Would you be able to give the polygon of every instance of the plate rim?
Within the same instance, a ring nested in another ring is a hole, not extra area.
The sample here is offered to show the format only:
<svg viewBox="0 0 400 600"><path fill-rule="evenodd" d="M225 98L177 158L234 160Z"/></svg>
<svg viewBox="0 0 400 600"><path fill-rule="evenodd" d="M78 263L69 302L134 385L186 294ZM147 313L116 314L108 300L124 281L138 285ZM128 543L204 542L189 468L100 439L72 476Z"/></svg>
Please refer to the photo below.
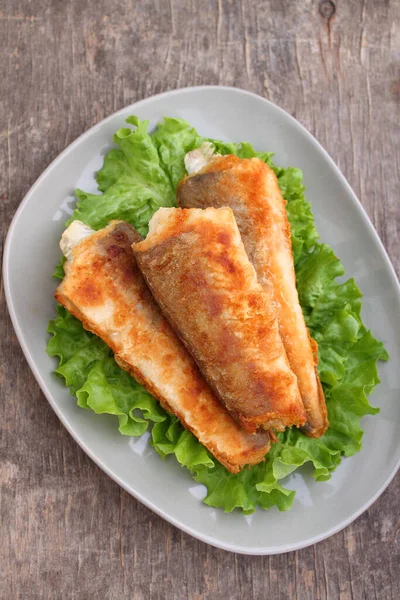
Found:
<svg viewBox="0 0 400 600"><path fill-rule="evenodd" d="M9 227L5 242L3 260L3 278L6 302L14 330L26 360L45 397L63 425L75 441L96 465L121 487L140 502L159 516L179 529L201 541L223 550L245 555L274 555L286 553L308 547L326 539L339 532L349 525L368 509L383 493L394 478L400 466L400 452L395 465L379 489L351 515L326 531L299 542L289 543L282 546L257 546L245 548L233 543L227 543L209 535L198 532L167 513L130 486L110 469L86 444L64 417L37 368L36 363L25 342L23 332L17 319L13 303L8 265L14 232L20 216L32 196L51 170L78 146L108 122L129 110L133 111L154 99L160 99L188 93L194 93L206 90L217 92L222 90L257 99L275 110L289 120L290 124L303 134L322 155L326 159L345 188L362 219L364 224L372 234L380 254L390 275L396 294L396 299L400 306L400 284L388 254L364 207L339 168L317 139L293 116L275 103L257 94L238 87L219 85L201 85L173 89L144 98L126 106L109 115L85 131L66 147L46 168L32 185L17 208Z"/></svg>

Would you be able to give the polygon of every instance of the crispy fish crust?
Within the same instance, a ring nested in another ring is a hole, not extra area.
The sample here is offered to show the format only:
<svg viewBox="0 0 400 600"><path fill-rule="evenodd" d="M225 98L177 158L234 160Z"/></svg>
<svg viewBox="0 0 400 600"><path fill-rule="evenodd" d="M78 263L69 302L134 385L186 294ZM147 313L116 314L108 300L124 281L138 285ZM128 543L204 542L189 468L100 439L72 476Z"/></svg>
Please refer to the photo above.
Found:
<svg viewBox="0 0 400 600"><path fill-rule="evenodd" d="M173 209L159 209L150 222L150 230L146 239L132 246L139 266L160 307L192 355L209 384L228 409L248 432L255 432L259 426L269 429L283 430L287 426L305 424L305 414L296 379L290 368L278 329L277 319L268 297L257 280L256 273L247 256L231 208L196 210Z"/></svg>
<svg viewBox="0 0 400 600"><path fill-rule="evenodd" d="M270 436L266 433L251 436L241 429L206 384L192 359L159 310L137 266L131 247L132 243L140 241L141 237L128 223L114 220L108 227L91 235L76 245L72 251L72 259L65 264L66 274L55 295L56 299L83 323L84 327L99 336L114 351L116 361L161 402L162 406L175 414L186 428L190 430L229 471L236 473L246 464L255 464L262 461L270 446Z"/></svg>
<svg viewBox="0 0 400 600"><path fill-rule="evenodd" d="M300 391L307 414L307 422L304 427L305 433L311 437L319 437L326 431L328 424L326 405L323 391L317 371L318 351L316 342L310 338L299 302L296 285L291 242L290 227L285 208L286 202L282 196L275 173L260 158L242 159L232 155L216 157L197 173L185 178L180 182L177 193L179 205L185 208L199 208L229 206L233 210L247 254L255 269L260 282L270 295L274 303L279 323L279 329L291 367L297 377Z"/></svg>

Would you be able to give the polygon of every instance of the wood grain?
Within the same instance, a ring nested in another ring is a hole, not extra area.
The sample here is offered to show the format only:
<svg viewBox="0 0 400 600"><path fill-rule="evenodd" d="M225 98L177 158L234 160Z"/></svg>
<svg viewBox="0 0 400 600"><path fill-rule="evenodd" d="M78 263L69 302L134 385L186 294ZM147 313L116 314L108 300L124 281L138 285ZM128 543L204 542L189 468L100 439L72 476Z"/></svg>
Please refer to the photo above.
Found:
<svg viewBox="0 0 400 600"><path fill-rule="evenodd" d="M0 38L5 46L0 55L1 90L0 95L1 232L2 240L19 202L46 166L76 137L105 116L134 101L165 90L197 84L224 84L244 87L274 101L298 118L321 142L341 168L369 214L399 274L400 270L399 209L398 205L400 94L400 3L393 0L282 1L278 0L205 0L85 1L10 0L0 2ZM60 424L43 397L23 357L9 320L1 287L0 388L0 599L42 599L227 600L296 599L303 600L395 600L400 597L399 478L395 479L380 499L362 516L342 532L313 547L285 555L270 557L246 557L217 550L193 539L169 525L126 494L88 459Z"/></svg>

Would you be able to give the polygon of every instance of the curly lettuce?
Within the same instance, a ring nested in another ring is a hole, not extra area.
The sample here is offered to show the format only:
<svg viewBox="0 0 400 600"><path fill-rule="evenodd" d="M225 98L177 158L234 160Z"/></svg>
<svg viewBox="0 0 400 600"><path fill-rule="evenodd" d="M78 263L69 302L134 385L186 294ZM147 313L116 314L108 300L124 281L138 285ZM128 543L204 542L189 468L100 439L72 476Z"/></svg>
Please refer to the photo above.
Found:
<svg viewBox="0 0 400 600"><path fill-rule="evenodd" d="M295 492L284 487L280 481L307 462L312 465L314 478L319 481L327 481L344 456L350 456L360 450L363 434L360 419L366 414L374 415L379 411L369 404L368 398L379 381L376 361L389 359L384 346L365 327L361 318L361 293L353 279L338 284L337 277L344 275L344 268L330 247L320 242L310 205L305 198L301 170L294 168L279 168L272 161L272 153L255 151L249 143L227 143L216 140L209 140L220 154L235 154L242 158L258 157L271 166L277 175L281 191L287 201L299 298L307 325L319 346L319 371L326 398L330 425L325 435L318 439L309 439L298 429L287 430L279 435L263 463L247 468L238 474L230 474L174 416L165 411L149 393L117 365L109 348L96 336L84 330L80 322L63 307L58 307L58 316L49 323L48 331L52 335L47 348L48 355L58 357L57 376L61 377L80 407L91 410L97 414L105 413L117 416L121 435L140 436L150 427L152 445L162 459L171 454L188 470L196 481L205 485L207 492L203 502L228 512L238 509L249 515L258 507L268 509L275 506L280 510L288 510L293 503ZM106 155L102 169L96 174L100 194L89 194L77 189L78 204L70 220L79 219L96 230L102 228L112 219L125 219L145 235L152 215L160 206L175 206L175 193L178 183L185 174L184 155L205 141L185 120L166 117L151 134L148 130L148 123L132 116L126 122L134 127L121 128L114 136L116 147ZM55 276L63 277L62 263L57 266Z"/></svg>

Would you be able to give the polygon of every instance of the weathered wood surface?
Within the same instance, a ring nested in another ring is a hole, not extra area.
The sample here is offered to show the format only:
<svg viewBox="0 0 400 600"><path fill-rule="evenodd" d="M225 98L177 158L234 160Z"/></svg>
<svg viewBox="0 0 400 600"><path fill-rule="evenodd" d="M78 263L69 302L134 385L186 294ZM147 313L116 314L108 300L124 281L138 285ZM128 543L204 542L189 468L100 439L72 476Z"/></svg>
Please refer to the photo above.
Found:
<svg viewBox="0 0 400 600"><path fill-rule="evenodd" d="M399 273L400 257L398 191L399 187L400 3L395 0L282 1L278 0L108 1L7 0L0 3L0 60L1 90L0 94L1 234L3 238L19 202L46 166L76 137L105 116L134 101L164 90L199 84L226 84L246 88L269 98L297 117L321 142L341 168L362 201ZM365 599L392 600L400 598L398 517L399 477L367 512L347 529L314 547L276 557L245 557L216 550L176 530L125 493L90 461L63 428L42 395L21 353L9 319L1 290L0 433L0 599L110 599L249 600L297 598L303 600Z"/></svg>

